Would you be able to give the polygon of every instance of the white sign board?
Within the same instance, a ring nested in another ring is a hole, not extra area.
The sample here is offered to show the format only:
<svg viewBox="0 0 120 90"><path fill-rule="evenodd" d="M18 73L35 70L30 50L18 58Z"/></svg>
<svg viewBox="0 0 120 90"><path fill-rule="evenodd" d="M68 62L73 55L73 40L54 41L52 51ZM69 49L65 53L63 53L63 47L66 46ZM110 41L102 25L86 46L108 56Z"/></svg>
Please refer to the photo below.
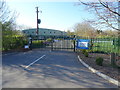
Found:
<svg viewBox="0 0 120 90"><path fill-rule="evenodd" d="M27 49L29 48L29 45L25 45L24 48Z"/></svg>
<svg viewBox="0 0 120 90"><path fill-rule="evenodd" d="M79 42L78 45L80 47L88 47L88 42Z"/></svg>
<svg viewBox="0 0 120 90"><path fill-rule="evenodd" d="M76 48L83 49L89 49L89 45L90 41L89 39L78 39L77 42Z"/></svg>
<svg viewBox="0 0 120 90"><path fill-rule="evenodd" d="M54 42L59 42L59 40L54 40Z"/></svg>

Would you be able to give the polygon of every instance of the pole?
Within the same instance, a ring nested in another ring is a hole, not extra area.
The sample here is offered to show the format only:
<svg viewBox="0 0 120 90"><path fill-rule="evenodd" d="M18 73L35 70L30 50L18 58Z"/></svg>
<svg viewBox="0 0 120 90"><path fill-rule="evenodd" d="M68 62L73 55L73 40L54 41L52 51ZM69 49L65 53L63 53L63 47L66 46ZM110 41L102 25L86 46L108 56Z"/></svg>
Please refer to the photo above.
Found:
<svg viewBox="0 0 120 90"><path fill-rule="evenodd" d="M118 27L120 30L120 16L119 14L118 17ZM118 1L118 13L120 14L120 1ZM119 37L120 35L120 31L118 33Z"/></svg>
<svg viewBox="0 0 120 90"><path fill-rule="evenodd" d="M74 53L76 50L75 43L76 41L75 34L74 37L74 42L73 40L74 48Z"/></svg>
<svg viewBox="0 0 120 90"><path fill-rule="evenodd" d="M76 51L75 44L75 39L73 45L74 43L74 53Z"/></svg>
<svg viewBox="0 0 120 90"><path fill-rule="evenodd" d="M38 16L39 10L38 12L38 7L36 7L37 12L36 10L37 14L37 28L36 33L38 40L39 38L39 37L38 34L39 36L38 32L39 34L38 29L39 29L38 22Z"/></svg>

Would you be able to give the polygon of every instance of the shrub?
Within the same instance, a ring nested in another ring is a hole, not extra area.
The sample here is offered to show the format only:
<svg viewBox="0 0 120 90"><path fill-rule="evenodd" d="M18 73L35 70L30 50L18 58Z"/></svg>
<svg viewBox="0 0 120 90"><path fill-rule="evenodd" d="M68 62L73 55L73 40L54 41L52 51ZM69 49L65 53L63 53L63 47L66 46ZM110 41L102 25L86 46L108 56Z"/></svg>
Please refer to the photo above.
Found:
<svg viewBox="0 0 120 90"><path fill-rule="evenodd" d="M85 57L88 57L88 52L87 51L84 53Z"/></svg>
<svg viewBox="0 0 120 90"><path fill-rule="evenodd" d="M86 51L84 48L82 51L83 55Z"/></svg>
<svg viewBox="0 0 120 90"><path fill-rule="evenodd" d="M93 50L91 49L86 50L89 52L93 52Z"/></svg>
<svg viewBox="0 0 120 90"><path fill-rule="evenodd" d="M35 48L39 48L44 46L44 41L40 40L38 41L37 39L36 41L32 41L32 47Z"/></svg>
<svg viewBox="0 0 120 90"><path fill-rule="evenodd" d="M102 57L98 57L97 59L96 57L96 64L102 66L103 64L103 58Z"/></svg>
<svg viewBox="0 0 120 90"><path fill-rule="evenodd" d="M45 41L52 42L52 40L53 39L49 38Z"/></svg>
<svg viewBox="0 0 120 90"><path fill-rule="evenodd" d="M26 45L24 44L28 42L27 41L26 37L20 36L10 35L12 36L8 35L10 36L5 36L4 34L3 39L2 46L3 46L2 50L5 51L13 49L20 49L24 47L22 46Z"/></svg>

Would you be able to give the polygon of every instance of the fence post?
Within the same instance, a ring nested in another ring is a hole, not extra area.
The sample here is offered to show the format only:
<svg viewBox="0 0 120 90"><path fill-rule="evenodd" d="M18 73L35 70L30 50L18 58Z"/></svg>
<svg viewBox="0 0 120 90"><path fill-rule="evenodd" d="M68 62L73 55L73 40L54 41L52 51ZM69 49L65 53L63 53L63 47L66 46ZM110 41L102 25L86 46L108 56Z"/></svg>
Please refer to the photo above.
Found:
<svg viewBox="0 0 120 90"><path fill-rule="evenodd" d="M93 47L93 39L91 37L90 44L90 48L92 51Z"/></svg>
<svg viewBox="0 0 120 90"><path fill-rule="evenodd" d="M115 62L116 58L115 60L115 53L111 53L110 60L111 58L111 64L112 66L116 65Z"/></svg>

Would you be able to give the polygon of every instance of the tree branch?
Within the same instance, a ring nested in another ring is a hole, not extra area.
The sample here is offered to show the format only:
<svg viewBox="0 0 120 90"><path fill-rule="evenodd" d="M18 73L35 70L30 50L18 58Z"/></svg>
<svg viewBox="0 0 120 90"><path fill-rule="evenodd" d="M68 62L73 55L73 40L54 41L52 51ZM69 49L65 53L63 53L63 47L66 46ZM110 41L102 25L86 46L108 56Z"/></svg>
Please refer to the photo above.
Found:
<svg viewBox="0 0 120 90"><path fill-rule="evenodd" d="M109 6L102 3L101 0L99 0L100 4L104 6L106 8L111 12L118 15L119 17L120 15L119 13L114 11L109 8Z"/></svg>

